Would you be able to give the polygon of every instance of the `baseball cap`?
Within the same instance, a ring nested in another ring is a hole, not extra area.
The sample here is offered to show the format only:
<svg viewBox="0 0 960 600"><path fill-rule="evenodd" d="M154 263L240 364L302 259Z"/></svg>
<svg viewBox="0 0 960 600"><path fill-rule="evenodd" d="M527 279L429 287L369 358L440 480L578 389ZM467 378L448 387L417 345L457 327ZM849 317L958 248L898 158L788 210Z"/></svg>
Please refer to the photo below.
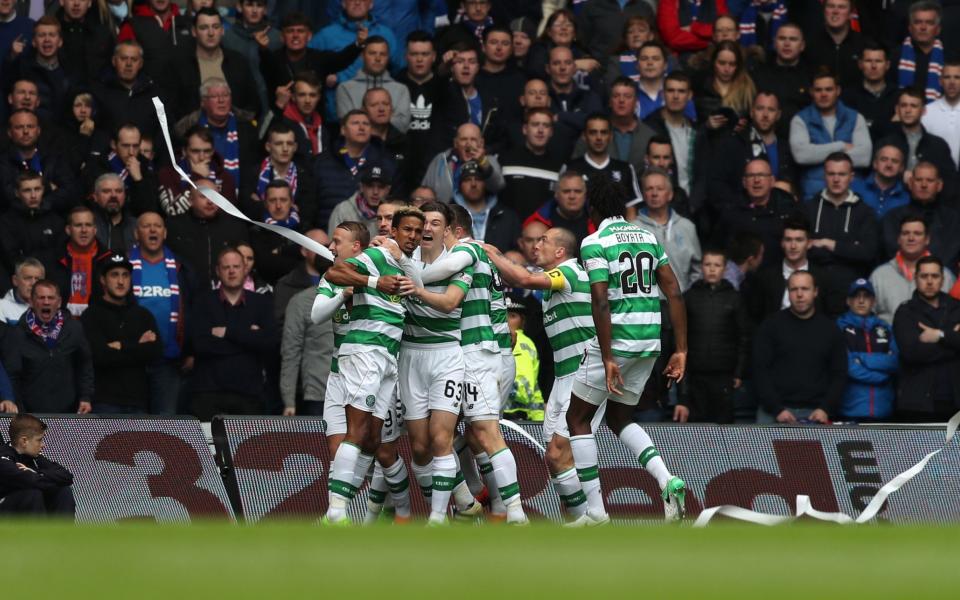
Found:
<svg viewBox="0 0 960 600"><path fill-rule="evenodd" d="M378 163L365 165L361 173L361 182L367 184L376 182L383 183L390 183L391 179L387 170L384 166Z"/></svg>
<svg viewBox="0 0 960 600"><path fill-rule="evenodd" d="M102 258L99 262L99 272L102 276L112 269L118 267L126 268L128 271L132 271L132 266L124 253L115 251L112 251L110 254Z"/></svg>
<svg viewBox="0 0 960 600"><path fill-rule="evenodd" d="M847 297L854 297L859 291L863 290L867 292L872 296L875 296L875 291L870 281L864 278L859 278L851 283Z"/></svg>
<svg viewBox="0 0 960 600"><path fill-rule="evenodd" d="M479 164L475 160L470 160L463 164L460 173L460 180L462 181L470 177L483 178Z"/></svg>

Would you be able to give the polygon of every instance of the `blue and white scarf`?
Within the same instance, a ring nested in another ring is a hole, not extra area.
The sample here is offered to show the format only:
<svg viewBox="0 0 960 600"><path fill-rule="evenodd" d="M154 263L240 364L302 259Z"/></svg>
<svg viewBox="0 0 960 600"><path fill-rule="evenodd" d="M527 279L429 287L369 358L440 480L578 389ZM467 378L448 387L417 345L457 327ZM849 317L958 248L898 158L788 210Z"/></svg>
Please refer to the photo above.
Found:
<svg viewBox="0 0 960 600"><path fill-rule="evenodd" d="M223 169L232 176L235 183L239 185L239 172L240 168L239 153L239 140L237 120L233 112L230 112L227 120L225 142L218 144L216 150L223 160ZM198 124L204 127L211 128L205 113L201 110ZM218 141L215 135L215 142Z"/></svg>
<svg viewBox="0 0 960 600"><path fill-rule="evenodd" d="M111 151L107 158L109 166L112 172L119 176L123 182L126 189L129 189L130 185L130 175L124 162L119 157L116 152Z"/></svg>
<svg viewBox="0 0 960 600"><path fill-rule="evenodd" d="M764 15L769 16L769 28L768 35L769 45L772 46L778 30L787 19L787 10L782 0L753 0L746 7L741 15L739 26L740 38L739 42L743 48L758 44L757 33L757 24Z"/></svg>
<svg viewBox="0 0 960 600"><path fill-rule="evenodd" d="M942 95L941 76L945 61L943 45L939 39L936 39L930 54L929 65L926 77L925 91L926 103L932 102ZM898 67L898 83L901 88L913 87L916 74L916 52L909 34L905 39L901 48L901 55Z"/></svg>

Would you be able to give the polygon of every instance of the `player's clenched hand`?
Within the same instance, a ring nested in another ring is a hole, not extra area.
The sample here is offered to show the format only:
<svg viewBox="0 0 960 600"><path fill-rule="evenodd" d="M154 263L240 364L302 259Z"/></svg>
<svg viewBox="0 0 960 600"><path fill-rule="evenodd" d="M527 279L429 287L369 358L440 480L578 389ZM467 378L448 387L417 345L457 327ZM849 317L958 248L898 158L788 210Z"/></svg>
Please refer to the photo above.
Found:
<svg viewBox="0 0 960 600"><path fill-rule="evenodd" d="M625 384L620 371L619 367L615 360L604 360L607 388L609 392L618 395L622 395L620 388Z"/></svg>
<svg viewBox="0 0 960 600"><path fill-rule="evenodd" d="M399 277L390 275L386 275L378 277L376 288L379 291L385 294L394 295L399 293L400 285Z"/></svg>
<svg viewBox="0 0 960 600"><path fill-rule="evenodd" d="M395 241L391 238L384 236L377 236L372 239L370 244L371 246L380 247L389 252L395 260L400 260L401 256L401 250Z"/></svg>
<svg viewBox="0 0 960 600"><path fill-rule="evenodd" d="M674 352L669 359L668 364L663 373L667 377L671 379L675 382L680 382L683 378L685 374L685 366L687 357L685 352Z"/></svg>
<svg viewBox="0 0 960 600"><path fill-rule="evenodd" d="M415 294L418 290L413 280L406 276L402 276L397 278L400 282L399 293L402 296L407 296Z"/></svg>

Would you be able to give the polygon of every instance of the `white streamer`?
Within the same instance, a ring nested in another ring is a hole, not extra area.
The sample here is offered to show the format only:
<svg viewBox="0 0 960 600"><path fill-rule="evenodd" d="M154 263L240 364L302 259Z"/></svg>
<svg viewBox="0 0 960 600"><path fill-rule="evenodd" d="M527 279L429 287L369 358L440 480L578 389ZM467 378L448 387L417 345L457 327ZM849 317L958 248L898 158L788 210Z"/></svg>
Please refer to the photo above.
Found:
<svg viewBox="0 0 960 600"><path fill-rule="evenodd" d="M716 514L747 522L763 525L776 525L792 521L804 516L819 520L843 524L863 524L873 519L880 510L887 498L924 470L931 459L944 450L954 437L960 424L960 411L949 420L947 425L944 446L929 453L916 464L896 476L880 488L860 515L855 519L843 513L828 513L819 511L813 508L808 495L798 495L796 499L796 516L780 516L763 513L737 506L727 505L707 508L702 511L695 522L693 527L705 527Z"/></svg>
<svg viewBox="0 0 960 600"><path fill-rule="evenodd" d="M217 191L210 188L199 188L191 179L189 175L182 170L178 164L174 154L164 105L158 97L153 97L152 99L168 151L172 165L183 181L199 191L224 212L232 216L282 236L302 247L333 262L334 257L328 248L303 234L282 226L255 221L249 218L234 205Z"/></svg>
<svg viewBox="0 0 960 600"><path fill-rule="evenodd" d="M518 433L529 441L544 454L546 453L545 448L532 436L517 424L509 420L501 419L500 422L501 425Z"/></svg>

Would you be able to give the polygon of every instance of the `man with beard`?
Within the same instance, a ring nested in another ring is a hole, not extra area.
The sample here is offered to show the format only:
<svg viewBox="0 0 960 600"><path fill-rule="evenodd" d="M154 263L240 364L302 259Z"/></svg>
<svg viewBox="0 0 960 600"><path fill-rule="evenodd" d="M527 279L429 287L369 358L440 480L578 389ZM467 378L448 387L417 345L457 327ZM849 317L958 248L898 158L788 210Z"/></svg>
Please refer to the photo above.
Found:
<svg viewBox="0 0 960 600"><path fill-rule="evenodd" d="M97 241L102 248L126 253L134 244L135 219L125 207L126 201L126 192L121 177L113 173L106 173L98 177L94 185L94 209L96 220Z"/></svg>

